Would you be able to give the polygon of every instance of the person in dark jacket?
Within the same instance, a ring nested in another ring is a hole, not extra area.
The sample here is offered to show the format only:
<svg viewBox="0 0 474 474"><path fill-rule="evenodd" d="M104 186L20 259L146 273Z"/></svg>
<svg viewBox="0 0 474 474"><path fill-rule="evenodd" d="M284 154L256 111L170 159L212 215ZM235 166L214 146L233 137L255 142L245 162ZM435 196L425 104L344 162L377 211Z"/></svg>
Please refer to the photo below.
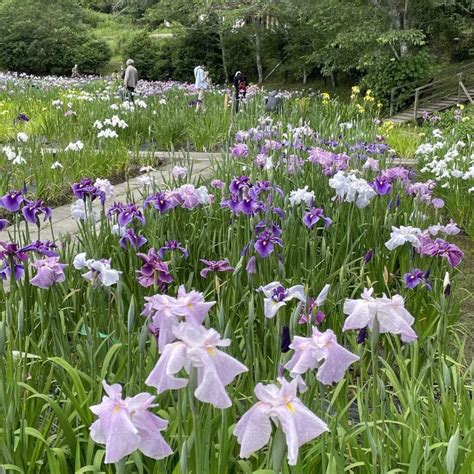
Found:
<svg viewBox="0 0 474 474"><path fill-rule="evenodd" d="M233 81L235 89L235 111L238 112L239 108L239 103L241 99L245 99L247 90L248 83L246 78L241 71L237 71L234 77L234 81Z"/></svg>

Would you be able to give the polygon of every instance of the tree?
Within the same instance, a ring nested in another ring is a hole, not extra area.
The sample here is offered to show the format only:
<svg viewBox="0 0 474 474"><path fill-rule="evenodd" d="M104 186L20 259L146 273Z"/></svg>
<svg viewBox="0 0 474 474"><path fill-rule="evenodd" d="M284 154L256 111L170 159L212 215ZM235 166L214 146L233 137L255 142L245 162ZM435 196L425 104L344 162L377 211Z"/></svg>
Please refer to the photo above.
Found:
<svg viewBox="0 0 474 474"><path fill-rule="evenodd" d="M104 47L103 41L92 40L83 22L84 18L82 9L72 0L8 0L0 5L0 63L3 67L16 71L32 73L51 73L60 74L69 73L73 65L77 63L81 66L79 59L87 59L87 67L94 71L110 57L110 51ZM84 55L83 51L84 45L88 46L89 50Z"/></svg>

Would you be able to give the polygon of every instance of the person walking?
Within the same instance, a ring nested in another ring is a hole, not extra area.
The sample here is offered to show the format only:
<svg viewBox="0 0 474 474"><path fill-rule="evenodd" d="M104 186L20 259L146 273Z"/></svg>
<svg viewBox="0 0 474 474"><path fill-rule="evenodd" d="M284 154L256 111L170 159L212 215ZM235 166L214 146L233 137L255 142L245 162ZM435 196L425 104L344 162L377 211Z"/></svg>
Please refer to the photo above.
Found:
<svg viewBox="0 0 474 474"><path fill-rule="evenodd" d="M237 71L235 74L233 83L235 88L235 112L237 113L239 110L239 104L242 99L245 99L247 90L248 83L246 78L241 71Z"/></svg>
<svg viewBox="0 0 474 474"><path fill-rule="evenodd" d="M72 73L71 76L72 78L76 78L79 77L79 71L78 66L76 63L72 69Z"/></svg>
<svg viewBox="0 0 474 474"><path fill-rule="evenodd" d="M208 77L208 73L205 69L203 65L199 65L194 68L195 83L195 87L198 92L198 97L196 103L196 112L199 112L200 110L204 110L204 95L209 86Z"/></svg>
<svg viewBox="0 0 474 474"><path fill-rule="evenodd" d="M124 85L129 94L129 98L134 102L134 95L135 91L138 81L138 72L134 65L134 61L131 59L126 60L126 67L124 77Z"/></svg>

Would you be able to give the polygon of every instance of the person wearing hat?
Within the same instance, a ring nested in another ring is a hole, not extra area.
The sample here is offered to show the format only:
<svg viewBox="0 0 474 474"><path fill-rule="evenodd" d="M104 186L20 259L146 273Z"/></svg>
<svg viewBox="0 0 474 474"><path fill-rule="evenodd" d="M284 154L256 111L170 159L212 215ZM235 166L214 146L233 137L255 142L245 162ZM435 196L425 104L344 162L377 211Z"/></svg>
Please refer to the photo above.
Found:
<svg viewBox="0 0 474 474"><path fill-rule="evenodd" d="M126 60L126 66L124 77L124 85L129 94L129 96L133 103L134 99L134 94L138 81L138 72L134 65L134 61L131 59Z"/></svg>

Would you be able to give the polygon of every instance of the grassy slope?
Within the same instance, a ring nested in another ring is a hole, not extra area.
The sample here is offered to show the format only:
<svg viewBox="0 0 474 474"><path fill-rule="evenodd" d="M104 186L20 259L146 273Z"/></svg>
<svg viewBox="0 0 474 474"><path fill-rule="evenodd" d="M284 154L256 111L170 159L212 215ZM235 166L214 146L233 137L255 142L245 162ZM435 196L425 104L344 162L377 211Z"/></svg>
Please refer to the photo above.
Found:
<svg viewBox="0 0 474 474"><path fill-rule="evenodd" d="M132 34L140 30L139 29L130 18L124 15L120 16L95 12L90 12L91 23L93 24L94 34L99 38L106 40L110 47L112 52L112 58L102 72L104 74L108 74L118 70L123 63L125 58L123 58L121 52Z"/></svg>

